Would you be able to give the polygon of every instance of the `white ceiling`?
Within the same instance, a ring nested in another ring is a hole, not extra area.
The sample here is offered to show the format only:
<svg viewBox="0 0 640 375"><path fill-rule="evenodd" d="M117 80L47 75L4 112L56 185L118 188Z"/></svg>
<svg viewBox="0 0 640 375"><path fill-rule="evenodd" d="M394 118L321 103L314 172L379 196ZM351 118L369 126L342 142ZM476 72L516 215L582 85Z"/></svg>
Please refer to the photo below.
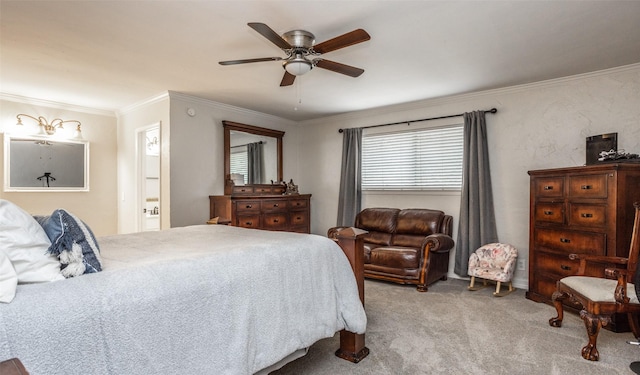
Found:
<svg viewBox="0 0 640 375"><path fill-rule="evenodd" d="M640 1L177 1L0 1L1 34L0 41L0 93L15 95L99 109L116 111L170 90L296 120L302 120L375 107L533 82L621 66L640 62ZM263 22L280 34L293 29L305 29L315 34L318 43L361 27L371 35L370 41L324 54L325 58L364 69L365 73L356 79L317 67L288 87L278 87L284 72L280 62L265 62L222 67L217 61L285 55L277 47L247 26L247 22Z"/></svg>

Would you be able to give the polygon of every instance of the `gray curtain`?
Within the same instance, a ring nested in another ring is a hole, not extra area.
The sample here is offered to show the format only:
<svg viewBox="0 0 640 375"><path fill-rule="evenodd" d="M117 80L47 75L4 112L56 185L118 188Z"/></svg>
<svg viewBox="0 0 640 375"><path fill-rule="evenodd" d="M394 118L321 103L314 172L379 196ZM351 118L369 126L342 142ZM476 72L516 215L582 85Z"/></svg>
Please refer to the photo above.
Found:
<svg viewBox="0 0 640 375"><path fill-rule="evenodd" d="M261 142L255 142L247 144L248 161L248 184L259 184L263 183L263 146Z"/></svg>
<svg viewBox="0 0 640 375"><path fill-rule="evenodd" d="M468 262L470 254L483 245L494 242L498 242L495 218L489 160L485 115L485 111L476 111L469 113L464 113L463 181L455 259L454 272L461 276L468 276Z"/></svg>
<svg viewBox="0 0 640 375"><path fill-rule="evenodd" d="M343 129L343 138L342 161L339 198L337 226L353 226L355 223L355 218L361 209L361 168L362 128Z"/></svg>

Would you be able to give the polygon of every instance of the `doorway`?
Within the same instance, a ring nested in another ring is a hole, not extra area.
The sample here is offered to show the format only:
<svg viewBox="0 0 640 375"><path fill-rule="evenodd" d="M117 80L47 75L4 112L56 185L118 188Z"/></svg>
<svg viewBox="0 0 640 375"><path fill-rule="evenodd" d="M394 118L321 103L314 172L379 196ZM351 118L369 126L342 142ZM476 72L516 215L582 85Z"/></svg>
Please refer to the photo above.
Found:
<svg viewBox="0 0 640 375"><path fill-rule="evenodd" d="M138 201L139 213L138 227L139 231L155 231L160 230L160 164L161 145L160 140L160 124L159 123L138 130L137 143L137 154L139 171L138 175L139 197Z"/></svg>

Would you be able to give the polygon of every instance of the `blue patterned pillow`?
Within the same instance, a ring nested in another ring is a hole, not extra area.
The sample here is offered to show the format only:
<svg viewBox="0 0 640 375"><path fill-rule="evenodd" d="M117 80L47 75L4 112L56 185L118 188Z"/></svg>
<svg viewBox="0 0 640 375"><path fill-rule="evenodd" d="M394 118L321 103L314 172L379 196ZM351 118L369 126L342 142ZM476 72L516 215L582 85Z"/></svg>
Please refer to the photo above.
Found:
<svg viewBox="0 0 640 375"><path fill-rule="evenodd" d="M61 264L61 273L67 278L81 275L87 273L94 273L102 270L99 247L94 235L90 228L81 220L72 214L63 209L58 209L53 212L51 216L34 216L43 228L51 241L51 245L48 250L49 253L58 256Z"/></svg>

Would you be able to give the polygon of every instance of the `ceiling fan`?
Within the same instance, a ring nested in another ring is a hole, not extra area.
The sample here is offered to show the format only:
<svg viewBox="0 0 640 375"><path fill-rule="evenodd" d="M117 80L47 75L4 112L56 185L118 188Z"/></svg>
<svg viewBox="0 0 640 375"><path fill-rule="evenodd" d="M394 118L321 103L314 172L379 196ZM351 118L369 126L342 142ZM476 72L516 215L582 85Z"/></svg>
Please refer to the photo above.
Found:
<svg viewBox="0 0 640 375"><path fill-rule="evenodd" d="M318 57L322 54L346 47L369 40L371 36L362 29L357 29L321 43L314 45L315 37L312 33L304 30L294 30L286 32L281 36L264 23L248 23L248 25L278 47L282 49L287 57L270 57L238 60L220 61L220 65L231 65L269 61L283 61L284 75L279 86L288 86L293 84L296 76L305 74L315 67L321 68L353 77L359 77L365 70Z"/></svg>

